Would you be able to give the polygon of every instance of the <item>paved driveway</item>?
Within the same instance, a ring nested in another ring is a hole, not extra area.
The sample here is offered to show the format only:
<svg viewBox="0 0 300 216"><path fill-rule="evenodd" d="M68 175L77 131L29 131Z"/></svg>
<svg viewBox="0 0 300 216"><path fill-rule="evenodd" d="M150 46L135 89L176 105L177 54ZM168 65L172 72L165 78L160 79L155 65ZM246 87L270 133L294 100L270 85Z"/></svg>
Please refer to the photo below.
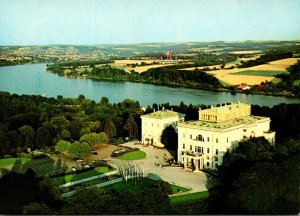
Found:
<svg viewBox="0 0 300 216"><path fill-rule="evenodd" d="M203 191L207 191L207 177L203 172L195 173L183 171L181 167L158 167L154 164L163 163L164 154L170 157L169 152L165 149L158 149L151 147L145 147L141 145L135 145L131 142L124 144L124 146L134 147L138 147L138 148L146 153L146 158L138 160L130 161L132 163L143 163L145 168L145 172L149 175L163 179L165 181L188 187L192 189L190 193ZM119 163L126 163L127 161L111 158L111 157L106 159L113 167L117 168Z"/></svg>

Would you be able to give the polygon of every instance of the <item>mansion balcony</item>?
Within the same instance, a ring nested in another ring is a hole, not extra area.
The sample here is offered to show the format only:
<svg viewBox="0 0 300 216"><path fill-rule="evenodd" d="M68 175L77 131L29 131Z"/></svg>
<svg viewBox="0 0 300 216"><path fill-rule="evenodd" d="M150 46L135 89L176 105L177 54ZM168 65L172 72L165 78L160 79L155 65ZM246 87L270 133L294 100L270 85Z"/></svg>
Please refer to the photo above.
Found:
<svg viewBox="0 0 300 216"><path fill-rule="evenodd" d="M202 153L193 151L191 150L184 150L183 152L182 150L183 156L187 156L200 157L203 155Z"/></svg>

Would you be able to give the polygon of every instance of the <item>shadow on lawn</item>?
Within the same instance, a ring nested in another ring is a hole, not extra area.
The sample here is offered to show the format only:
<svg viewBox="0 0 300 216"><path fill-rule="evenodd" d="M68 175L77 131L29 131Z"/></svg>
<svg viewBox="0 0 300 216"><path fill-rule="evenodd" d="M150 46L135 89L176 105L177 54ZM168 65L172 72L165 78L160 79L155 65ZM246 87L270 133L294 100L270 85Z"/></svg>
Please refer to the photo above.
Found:
<svg viewBox="0 0 300 216"><path fill-rule="evenodd" d="M47 157L40 159L33 159L24 163L23 163L21 159L17 159L13 165L11 171L19 172L20 173L24 173L30 168L35 172L37 176L48 176L56 174L63 173L68 169L68 166L63 162L59 159L56 161L53 159L47 156Z"/></svg>

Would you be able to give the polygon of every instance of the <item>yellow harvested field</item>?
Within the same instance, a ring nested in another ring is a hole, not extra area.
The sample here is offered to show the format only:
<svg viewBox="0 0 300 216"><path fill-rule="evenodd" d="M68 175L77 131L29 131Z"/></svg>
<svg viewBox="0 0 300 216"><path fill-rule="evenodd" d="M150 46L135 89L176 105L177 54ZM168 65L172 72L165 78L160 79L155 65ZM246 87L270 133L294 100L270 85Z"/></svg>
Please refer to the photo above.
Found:
<svg viewBox="0 0 300 216"><path fill-rule="evenodd" d="M232 85L237 85L242 83L246 83L248 85L252 85L259 84L264 81L268 80L269 81L275 78L273 77L264 76L242 75L235 75L235 73L243 71L256 70L276 71L281 72L285 72L287 68L291 65L295 64L300 58L286 58L288 59L284 59L271 62L268 64L260 65L247 68L242 68L226 69L210 71L208 73L212 74L220 80Z"/></svg>
<svg viewBox="0 0 300 216"><path fill-rule="evenodd" d="M248 50L246 51L238 51L228 52L231 54L249 54L262 53L262 50Z"/></svg>
<svg viewBox="0 0 300 216"><path fill-rule="evenodd" d="M148 69L161 67L165 67L167 65L165 64L161 64L157 65L153 65L145 66L140 66L133 68L128 67L127 69L128 71L133 70L136 72L141 73L142 73L148 70ZM173 64L167 64L170 65L175 65Z"/></svg>
<svg viewBox="0 0 300 216"><path fill-rule="evenodd" d="M160 62L160 60L144 59L146 60L130 60L124 59L126 60L114 60L114 63L110 63L109 65L114 66L126 66L126 64L141 64L141 62L144 62L148 64L151 63L156 62Z"/></svg>
<svg viewBox="0 0 300 216"><path fill-rule="evenodd" d="M238 85L242 83L244 83L247 85L255 85L265 81L270 81L275 78L274 77L260 76L242 75L226 74L221 75L217 74L219 75L215 75L215 77L222 81L231 85Z"/></svg>

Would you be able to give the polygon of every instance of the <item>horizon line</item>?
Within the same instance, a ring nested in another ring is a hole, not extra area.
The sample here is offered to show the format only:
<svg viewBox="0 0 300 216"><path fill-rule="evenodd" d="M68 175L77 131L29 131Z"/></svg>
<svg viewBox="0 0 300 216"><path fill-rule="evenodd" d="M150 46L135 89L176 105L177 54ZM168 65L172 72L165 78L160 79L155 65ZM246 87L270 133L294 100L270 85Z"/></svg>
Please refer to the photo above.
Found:
<svg viewBox="0 0 300 216"><path fill-rule="evenodd" d="M257 42L300 42L300 39L286 40L277 40L272 39L268 40L225 40L205 41L176 41L162 42L156 41L158 42L139 42L133 43L135 42L129 43L109 43L85 44L67 43L63 43L43 44L14 44L16 45L9 44L11 45L5 44L0 44L0 47L7 46L72 46L92 46L111 45L129 45L148 44L173 44L178 43L176 44L191 43L214 43L221 42L230 43L234 43Z"/></svg>

